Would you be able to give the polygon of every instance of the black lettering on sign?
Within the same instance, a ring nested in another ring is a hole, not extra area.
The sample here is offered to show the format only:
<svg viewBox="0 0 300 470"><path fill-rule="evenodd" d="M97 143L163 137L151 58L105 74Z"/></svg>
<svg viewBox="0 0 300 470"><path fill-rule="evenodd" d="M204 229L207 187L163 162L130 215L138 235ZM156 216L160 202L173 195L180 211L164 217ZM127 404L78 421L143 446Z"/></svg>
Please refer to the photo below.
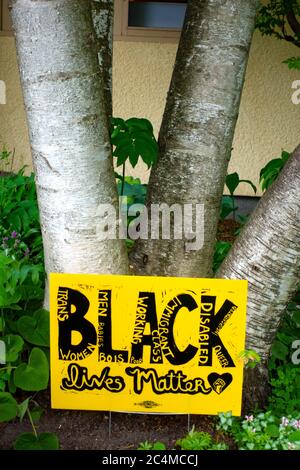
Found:
<svg viewBox="0 0 300 470"><path fill-rule="evenodd" d="M180 351L176 344L173 329L176 316L180 309L184 307L190 312L197 308L198 306L194 298L189 294L180 294L172 299L167 305L164 310L159 325L159 334L162 351L169 362L173 365L181 365L187 363L194 357L197 352L197 347L189 344L184 351Z"/></svg>
<svg viewBox="0 0 300 470"><path fill-rule="evenodd" d="M79 365L75 363L71 363L68 367L67 373L67 377L63 378L61 384L61 390L73 390L77 391L90 390L100 390L104 389L110 392L117 393L121 391L125 388L125 383L124 379L120 376L110 376L110 367L106 367L101 371L100 375L94 375L88 376L88 369Z"/></svg>
<svg viewBox="0 0 300 470"><path fill-rule="evenodd" d="M133 334L131 353L130 363L141 363L143 359L143 350L146 345L151 347L150 363L163 363L162 354L159 337L155 299L155 294L151 292L139 292L139 298L138 296L135 322ZM150 330L150 334L145 334L145 329L147 324L149 324Z"/></svg>
<svg viewBox="0 0 300 470"><path fill-rule="evenodd" d="M59 287L58 291L57 300L58 330L59 328L59 359L68 361L73 360L82 360L89 356L94 350L96 345L97 339L96 331L92 323L85 318L86 315L89 309L89 301L85 295L76 290L66 287ZM80 334L81 339L78 344L73 344L72 339L74 331Z"/></svg>
<svg viewBox="0 0 300 470"><path fill-rule="evenodd" d="M226 299L222 306L214 317L211 324L211 343L213 348L217 355L219 361L222 367L235 367L234 361L232 359L229 353L219 337L219 333L222 328L232 315L237 308L237 306L230 301Z"/></svg>
<svg viewBox="0 0 300 470"><path fill-rule="evenodd" d="M111 307L112 299L112 294L111 290L98 290L98 340L99 362L128 362L128 351L120 350L114 350L112 346L112 305Z"/></svg>
<svg viewBox="0 0 300 470"><path fill-rule="evenodd" d="M157 394L171 393L176 394L189 394L193 395L199 393L206 395L212 392L212 387L205 387L205 381L200 376L193 379L188 379L186 375L181 371L169 370L167 374L160 376L158 375L156 370L151 368L149 369L145 369L138 367L127 367L125 371L129 376L133 377L133 386L135 394L141 394L143 391L145 383L151 383L152 391Z"/></svg>
<svg viewBox="0 0 300 470"><path fill-rule="evenodd" d="M200 319L199 332L199 366L212 366L212 355L211 332L211 325L212 319L215 313L216 296L210 296L202 295L201 298Z"/></svg>
<svg viewBox="0 0 300 470"><path fill-rule="evenodd" d="M199 366L212 366L212 351L214 350L217 356L218 360L222 367L235 367L234 362L219 336L220 331L236 309L238 307L227 299L219 310L215 315L216 296L212 296L202 295L201 298L200 323L199 334Z"/></svg>

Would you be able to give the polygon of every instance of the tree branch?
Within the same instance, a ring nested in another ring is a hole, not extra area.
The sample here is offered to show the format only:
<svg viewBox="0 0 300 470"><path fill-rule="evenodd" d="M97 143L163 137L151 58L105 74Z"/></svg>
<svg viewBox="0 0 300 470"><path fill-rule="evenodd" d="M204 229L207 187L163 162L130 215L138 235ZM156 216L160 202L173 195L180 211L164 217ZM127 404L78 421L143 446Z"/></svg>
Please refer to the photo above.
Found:
<svg viewBox="0 0 300 470"><path fill-rule="evenodd" d="M287 15L287 19L290 26L295 35L300 38L300 24L298 20L292 7L288 11L286 17Z"/></svg>

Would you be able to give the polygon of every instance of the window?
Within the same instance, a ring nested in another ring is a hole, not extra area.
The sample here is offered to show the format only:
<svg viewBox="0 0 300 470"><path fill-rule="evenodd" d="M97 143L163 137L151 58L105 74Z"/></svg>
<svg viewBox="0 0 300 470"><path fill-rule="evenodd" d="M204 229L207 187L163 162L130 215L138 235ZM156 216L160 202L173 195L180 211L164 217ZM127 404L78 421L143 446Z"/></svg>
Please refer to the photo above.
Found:
<svg viewBox="0 0 300 470"><path fill-rule="evenodd" d="M187 0L175 0L172 2L164 0L157 1L137 0L114 0L115 4L114 33L114 39L119 40L162 41L178 41L183 23L186 9ZM12 30L8 6L9 0L0 0L0 35L10 35Z"/></svg>
<svg viewBox="0 0 300 470"><path fill-rule="evenodd" d="M165 0L158 1L136 0L115 0L115 28L114 35L116 40L138 40L142 41L146 40L159 41L178 41L184 20L187 0L176 0L172 2Z"/></svg>
<svg viewBox="0 0 300 470"><path fill-rule="evenodd" d="M8 7L8 0L0 0L0 35L10 35L12 34L12 30L9 12Z"/></svg>

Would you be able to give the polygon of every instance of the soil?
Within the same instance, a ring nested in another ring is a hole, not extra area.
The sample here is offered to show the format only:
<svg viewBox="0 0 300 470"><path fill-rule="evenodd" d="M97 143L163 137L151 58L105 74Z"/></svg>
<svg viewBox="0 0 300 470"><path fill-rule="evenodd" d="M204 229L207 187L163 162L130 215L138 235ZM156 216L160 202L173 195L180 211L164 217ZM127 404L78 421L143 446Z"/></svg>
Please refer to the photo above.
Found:
<svg viewBox="0 0 300 470"><path fill-rule="evenodd" d="M135 450L141 442L163 442L169 449L174 448L177 440L188 433L188 423L190 427L195 426L195 430L209 432L216 442L222 441L233 447L230 439L214 429L217 418L209 416L191 415L189 424L187 415L151 415L143 414L111 413L111 432L109 432L109 412L72 411L50 410L49 392L39 393L39 404L43 404L45 410L40 420L36 426L38 433L45 432L53 432L58 435L61 450ZM10 423L0 423L0 449L11 449L16 438L23 432L32 432L31 424L25 418L21 424L18 420Z"/></svg>
<svg viewBox="0 0 300 470"><path fill-rule="evenodd" d="M227 220L220 221L218 226L217 239L221 241L229 242L233 243L236 237L235 233L238 228L240 228L240 224L236 221L233 219L225 219Z"/></svg>
<svg viewBox="0 0 300 470"><path fill-rule="evenodd" d="M118 413L111 413L111 432L109 432L109 412L71 411L51 410L49 391L38 393L37 401L44 409L44 413L36 426L38 432L53 432L58 435L61 449L68 450L115 450L136 449L141 442L149 442L162 441L169 449L173 449L177 440L187 434L189 427L195 426L195 430L209 432L216 442L220 441L225 442L232 448L234 448L233 442L221 433L215 430L216 417L199 415L190 415L189 424L187 415L157 415ZM33 432L29 420L24 418L23 422L16 421L8 423L0 423L0 449L11 449L17 437L24 432ZM220 222L218 229L218 239L231 242L235 239L234 232L240 226L236 221L230 219Z"/></svg>

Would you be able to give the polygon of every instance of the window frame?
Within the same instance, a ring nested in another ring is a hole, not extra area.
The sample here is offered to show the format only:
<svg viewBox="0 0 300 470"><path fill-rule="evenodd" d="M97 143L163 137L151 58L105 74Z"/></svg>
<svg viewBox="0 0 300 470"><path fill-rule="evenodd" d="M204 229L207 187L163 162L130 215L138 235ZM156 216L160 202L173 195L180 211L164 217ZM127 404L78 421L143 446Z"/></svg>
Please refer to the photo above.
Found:
<svg viewBox="0 0 300 470"><path fill-rule="evenodd" d="M139 27L132 27L128 26L128 22L129 2L132 0L115 0L114 19L114 40L119 41L129 41L152 42L173 42L177 43L179 41L181 33L181 29L166 29Z"/></svg>
<svg viewBox="0 0 300 470"><path fill-rule="evenodd" d="M169 42L178 43L181 33L181 29L163 29L139 27L129 27L128 22L129 0L114 0L114 30L113 39L116 41L129 41L152 42ZM8 7L9 0L0 0L0 36L12 36L13 34L12 27Z"/></svg>
<svg viewBox="0 0 300 470"><path fill-rule="evenodd" d="M11 22L9 14L8 5L9 0L0 0L0 36L12 36L13 34Z"/></svg>

